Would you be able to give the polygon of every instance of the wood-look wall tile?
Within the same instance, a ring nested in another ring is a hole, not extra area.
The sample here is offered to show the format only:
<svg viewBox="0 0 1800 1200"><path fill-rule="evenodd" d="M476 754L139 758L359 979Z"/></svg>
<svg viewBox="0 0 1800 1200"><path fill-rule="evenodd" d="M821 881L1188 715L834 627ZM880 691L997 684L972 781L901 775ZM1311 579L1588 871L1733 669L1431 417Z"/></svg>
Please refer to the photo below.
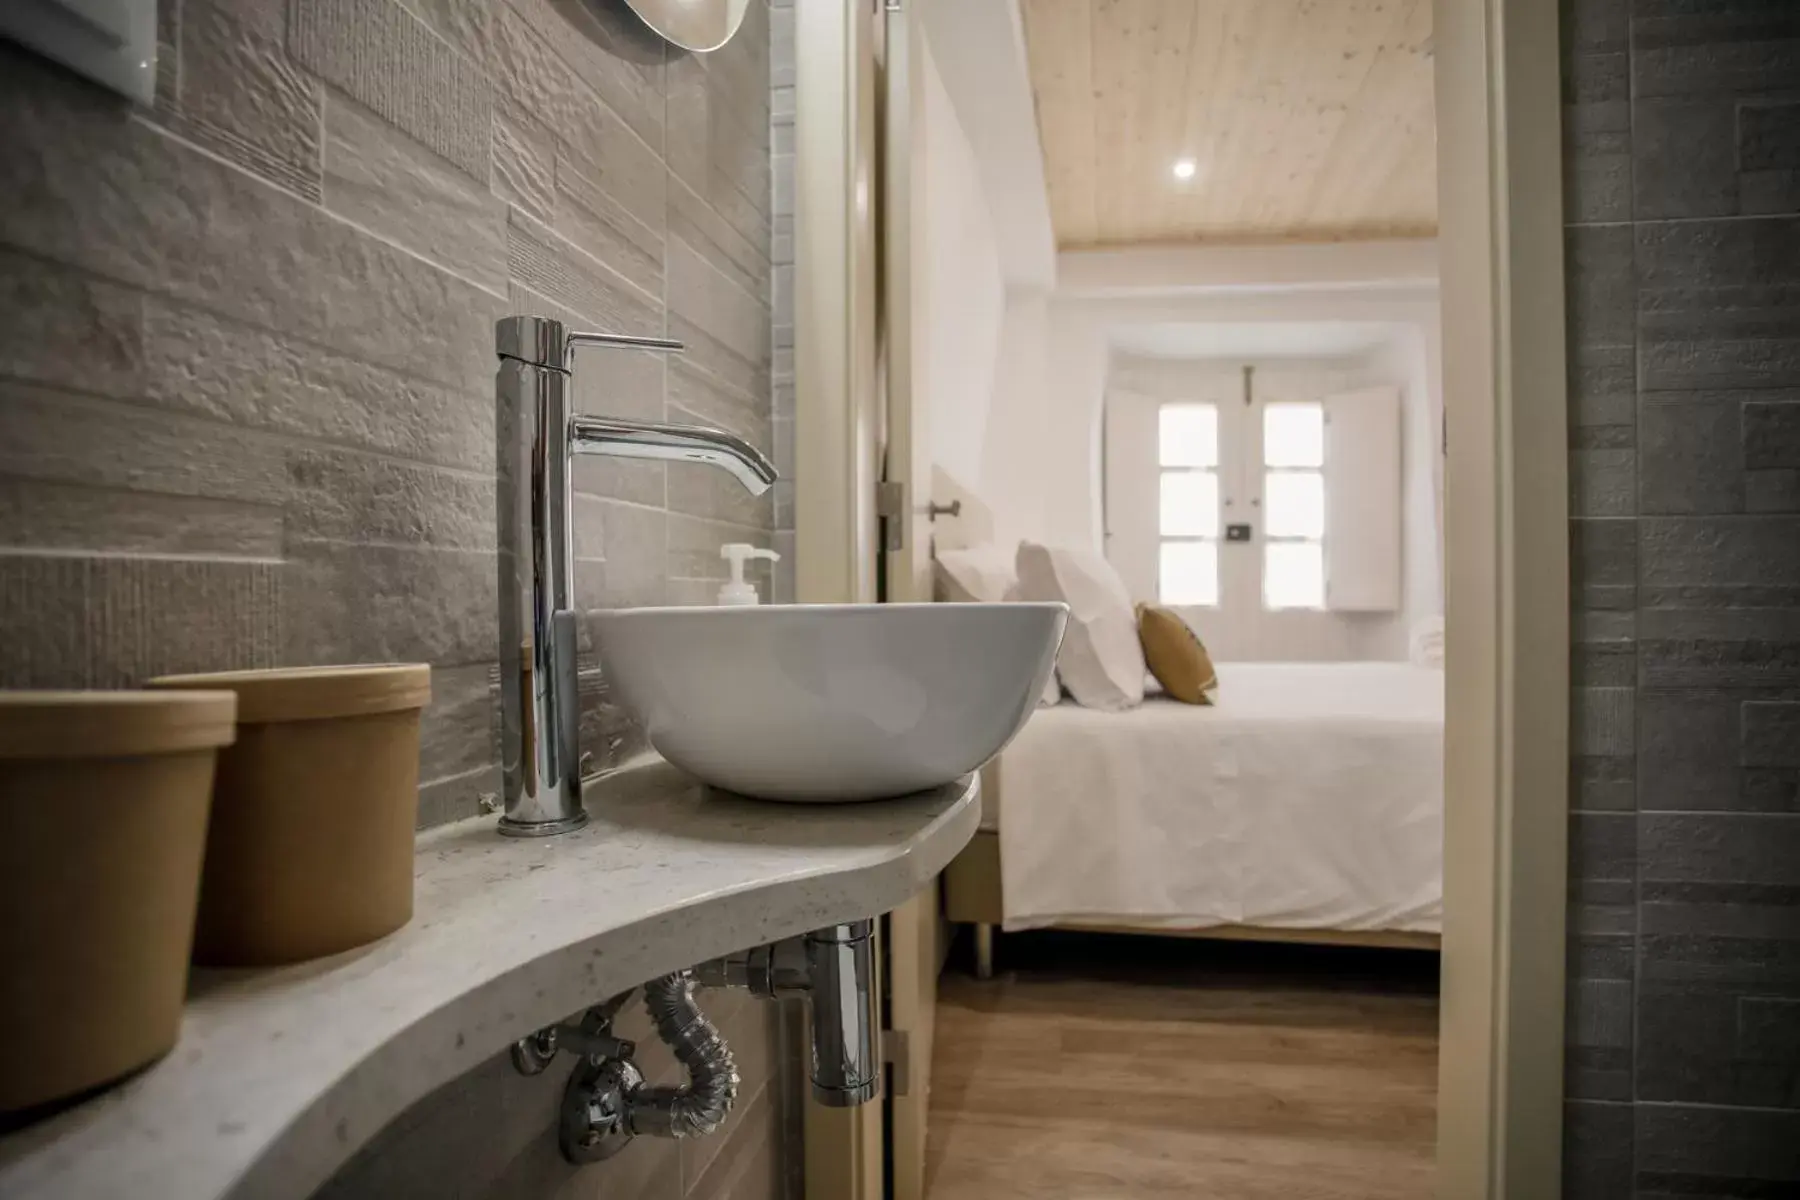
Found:
<svg viewBox="0 0 1800 1200"><path fill-rule="evenodd" d="M143 303L140 293L23 253L0 249L0 308L8 317L0 326L0 376L128 399L142 391L144 382Z"/></svg>
<svg viewBox="0 0 1800 1200"><path fill-rule="evenodd" d="M320 196L320 84L292 60L285 43L285 0L184 0L179 25L180 76L172 107L159 106L155 118L175 132L247 170L314 202Z"/></svg>
<svg viewBox="0 0 1800 1200"><path fill-rule="evenodd" d="M506 294L506 203L491 193L487 176L476 179L353 100L333 92L324 103L323 203L328 210L500 296Z"/></svg>
<svg viewBox="0 0 1800 1200"><path fill-rule="evenodd" d="M392 0L289 0L287 45L298 62L327 82L339 88L484 183L489 180L492 118L491 93L488 81L476 64L453 50L413 14Z"/></svg>

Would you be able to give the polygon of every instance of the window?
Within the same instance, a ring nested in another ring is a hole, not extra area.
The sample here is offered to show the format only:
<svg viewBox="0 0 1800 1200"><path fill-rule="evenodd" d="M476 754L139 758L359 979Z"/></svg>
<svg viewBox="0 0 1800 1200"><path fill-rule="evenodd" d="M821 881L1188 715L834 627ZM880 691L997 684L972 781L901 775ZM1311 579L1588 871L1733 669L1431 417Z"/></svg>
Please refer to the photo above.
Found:
<svg viewBox="0 0 1800 1200"><path fill-rule="evenodd" d="M1324 547L1326 500L1324 469L1324 410L1322 404L1278 402L1263 406L1263 603L1269 610L1325 607L1325 564Z"/></svg>
<svg viewBox="0 0 1800 1200"><path fill-rule="evenodd" d="M1160 470L1159 515L1160 550L1159 597L1165 604L1216 606L1219 602L1219 517L1220 503L1218 411L1212 404L1171 404L1159 410L1158 453Z"/></svg>

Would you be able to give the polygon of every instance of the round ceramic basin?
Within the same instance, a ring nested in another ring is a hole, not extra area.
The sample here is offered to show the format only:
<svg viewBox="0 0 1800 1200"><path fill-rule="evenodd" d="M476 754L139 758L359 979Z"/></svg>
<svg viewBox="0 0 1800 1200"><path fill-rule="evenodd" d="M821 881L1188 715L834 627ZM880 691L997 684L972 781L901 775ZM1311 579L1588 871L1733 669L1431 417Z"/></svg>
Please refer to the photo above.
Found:
<svg viewBox="0 0 1800 1200"><path fill-rule="evenodd" d="M1068 613L1061 603L647 608L606 611L593 616L602 665L611 686L645 726L650 742L666 759L709 785L754 797L780 801L831 802L890 798L940 786L983 766L1015 735L1033 711L1055 661Z"/></svg>

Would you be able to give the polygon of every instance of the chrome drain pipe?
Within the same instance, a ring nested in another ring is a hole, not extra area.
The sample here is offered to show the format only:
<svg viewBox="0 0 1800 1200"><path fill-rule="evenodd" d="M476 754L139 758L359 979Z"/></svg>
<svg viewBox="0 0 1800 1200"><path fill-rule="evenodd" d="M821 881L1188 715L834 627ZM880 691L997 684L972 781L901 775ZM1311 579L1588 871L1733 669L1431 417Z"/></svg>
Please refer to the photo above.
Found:
<svg viewBox="0 0 1800 1200"><path fill-rule="evenodd" d="M713 1133L730 1113L740 1083L733 1056L718 1031L700 1011L693 994L696 983L711 987L741 987L764 999L806 998L810 1007L810 1079L814 1097L825 1106L845 1108L868 1103L880 1095L882 1063L874 980L874 921L866 920L825 927L807 934L719 959L643 984L646 1005L660 1040L670 1047L689 1079L680 1087L649 1086L635 1061L636 1045L612 1034L612 1021L631 993L625 993L589 1010L578 1022L545 1028L513 1047L513 1064L522 1074L540 1074L562 1048L576 1051L582 1060L566 1084L559 1123L559 1143L566 1160L580 1164L602 1161L620 1152L635 1136L690 1137Z"/></svg>
<svg viewBox="0 0 1800 1200"><path fill-rule="evenodd" d="M814 1096L823 1106L853 1107L873 1100L880 1091L881 1063L874 989L874 921L865 920L825 927L802 936L705 963L696 969L696 977L707 986L743 986L759 997L777 999L804 997L810 1004L810 1076Z"/></svg>

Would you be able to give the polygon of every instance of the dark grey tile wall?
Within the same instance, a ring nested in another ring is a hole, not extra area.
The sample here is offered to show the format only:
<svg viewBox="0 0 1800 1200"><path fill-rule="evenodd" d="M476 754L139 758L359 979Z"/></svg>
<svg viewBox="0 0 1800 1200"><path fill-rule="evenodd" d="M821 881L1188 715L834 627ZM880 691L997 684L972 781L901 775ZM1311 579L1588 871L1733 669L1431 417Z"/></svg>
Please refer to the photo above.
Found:
<svg viewBox="0 0 1800 1200"><path fill-rule="evenodd" d="M724 425L791 463L792 391L776 404L773 119L782 45L791 113L792 35L774 39L764 0L726 50L696 57L666 48L616 0L159 0L157 103L138 109L0 43L0 636L0 687L127 685L160 672L401 658L433 663L435 700L424 725L420 824L471 816L495 780L491 693L496 631L493 491L492 322L507 312L534 311L585 326L684 338L687 356L592 358L576 389L582 410ZM741 1057L746 1103L726 1136L691 1145L636 1146L611 1166L575 1172L555 1158L553 1106L563 1072L525 1082L496 1059L404 1116L330 1187L332 1196L775 1196L787 1191L786 1129L798 1098L776 1066L782 1026L767 1009L716 996ZM578 587L583 605L709 602L723 576L717 544L742 539L792 550L791 492L753 502L717 472L585 461L576 472ZM592 660L583 672L584 747L604 767L644 748Z"/></svg>
<svg viewBox="0 0 1800 1200"><path fill-rule="evenodd" d="M1788 0L1563 0L1575 644L1565 1185L1570 1198L1781 1197L1800 1194L1800 145L1800 6Z"/></svg>

